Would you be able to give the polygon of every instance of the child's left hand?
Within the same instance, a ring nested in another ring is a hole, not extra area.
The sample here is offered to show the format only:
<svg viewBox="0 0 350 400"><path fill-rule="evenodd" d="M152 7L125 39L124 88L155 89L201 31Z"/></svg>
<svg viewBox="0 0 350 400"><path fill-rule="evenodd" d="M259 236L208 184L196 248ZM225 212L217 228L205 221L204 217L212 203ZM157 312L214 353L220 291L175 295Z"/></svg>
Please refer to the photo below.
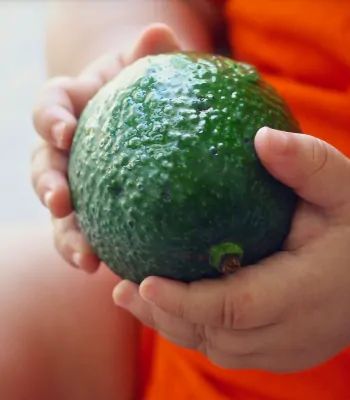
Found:
<svg viewBox="0 0 350 400"><path fill-rule="evenodd" d="M269 129L262 129L257 134L255 144L258 155L268 170L278 179L294 189L301 199L283 250L253 266L241 269L238 273L221 279L200 281L187 284L156 277L148 277L139 286L128 281L120 282L113 293L115 302L129 311L145 324L154 328L171 341L185 347L197 349L203 353L213 362L223 367L239 369L260 369L282 372L289 372L309 368L327 360L350 344L350 160L328 144L307 135L277 132Z"/></svg>

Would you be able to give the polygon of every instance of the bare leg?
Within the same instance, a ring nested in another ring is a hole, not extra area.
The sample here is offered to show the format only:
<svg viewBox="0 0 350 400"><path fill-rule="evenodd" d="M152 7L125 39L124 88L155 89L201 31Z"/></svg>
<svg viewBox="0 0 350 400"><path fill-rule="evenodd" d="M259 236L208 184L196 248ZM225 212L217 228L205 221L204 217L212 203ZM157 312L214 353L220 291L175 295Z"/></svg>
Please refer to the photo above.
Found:
<svg viewBox="0 0 350 400"><path fill-rule="evenodd" d="M32 228L24 230L0 230L0 388L1 398L8 400L45 399L83 400L134 399L134 393L138 327L136 321L113 305L111 298L111 294L115 279L108 270L100 270L96 275L90 276L65 265L56 253L51 243L51 232L47 229L36 230Z"/></svg>

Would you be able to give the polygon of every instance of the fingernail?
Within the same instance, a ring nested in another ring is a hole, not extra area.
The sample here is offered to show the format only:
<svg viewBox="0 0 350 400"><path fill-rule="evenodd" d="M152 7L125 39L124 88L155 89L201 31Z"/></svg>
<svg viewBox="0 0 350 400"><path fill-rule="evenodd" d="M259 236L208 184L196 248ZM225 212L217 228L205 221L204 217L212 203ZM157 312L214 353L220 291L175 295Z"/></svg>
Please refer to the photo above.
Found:
<svg viewBox="0 0 350 400"><path fill-rule="evenodd" d="M73 263L76 267L81 268L82 264L82 257L81 253L75 252L72 255L72 259Z"/></svg>
<svg viewBox="0 0 350 400"><path fill-rule="evenodd" d="M154 279L153 277L149 277L144 280L140 285L139 292L141 297L146 301L150 303L154 303L154 300L156 296L155 291Z"/></svg>
<svg viewBox="0 0 350 400"><path fill-rule="evenodd" d="M53 192L51 191L49 191L45 193L44 198L44 203L47 208L50 208L51 204L52 196L53 198Z"/></svg>
<svg viewBox="0 0 350 400"><path fill-rule="evenodd" d="M289 138L289 134L286 132L273 129L266 127L263 128L258 132L263 135L267 135L268 140L268 144L271 150L276 154L283 154L286 150L288 144Z"/></svg>
<svg viewBox="0 0 350 400"><path fill-rule="evenodd" d="M60 121L53 126L52 131L52 136L54 141L58 148L63 149L65 148L64 138L64 134L67 126L66 122Z"/></svg>
<svg viewBox="0 0 350 400"><path fill-rule="evenodd" d="M125 308L126 308L128 304L129 304L133 296L130 290L128 290L129 283L127 280L123 280L116 286L113 292L113 297L114 303L118 306Z"/></svg>

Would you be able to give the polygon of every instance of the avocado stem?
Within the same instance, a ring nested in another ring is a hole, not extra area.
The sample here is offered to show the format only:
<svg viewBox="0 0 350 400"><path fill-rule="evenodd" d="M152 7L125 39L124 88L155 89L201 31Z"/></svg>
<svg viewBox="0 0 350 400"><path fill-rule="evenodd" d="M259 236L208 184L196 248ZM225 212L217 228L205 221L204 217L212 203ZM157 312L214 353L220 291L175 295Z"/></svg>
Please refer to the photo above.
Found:
<svg viewBox="0 0 350 400"><path fill-rule="evenodd" d="M209 251L210 260L210 264L224 274L230 274L238 270L241 266L241 260L243 255L243 251L242 247L238 244L233 242L223 242L212 246Z"/></svg>
<svg viewBox="0 0 350 400"><path fill-rule="evenodd" d="M239 257L236 256L232 254L231 254L224 256L220 265L220 270L224 275L228 275L233 273L240 269L241 265Z"/></svg>

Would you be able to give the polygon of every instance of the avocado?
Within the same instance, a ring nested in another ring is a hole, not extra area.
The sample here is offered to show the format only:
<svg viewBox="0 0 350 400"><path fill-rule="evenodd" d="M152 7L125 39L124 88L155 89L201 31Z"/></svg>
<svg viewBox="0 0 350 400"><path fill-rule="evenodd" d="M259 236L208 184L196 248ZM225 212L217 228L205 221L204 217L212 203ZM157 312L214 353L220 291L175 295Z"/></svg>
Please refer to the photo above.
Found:
<svg viewBox="0 0 350 400"><path fill-rule="evenodd" d="M258 129L264 126L290 131L300 131L299 126L285 103L275 90L264 81L254 67L225 57L206 54L186 53L170 53L142 58L126 68L94 96L81 115L71 149L68 174L71 192L78 223L97 255L119 276L139 283L148 275L158 275L184 281L218 277L245 265L253 263L279 250L289 230L296 203L294 192L273 178L260 163L254 149L254 137Z"/></svg>

